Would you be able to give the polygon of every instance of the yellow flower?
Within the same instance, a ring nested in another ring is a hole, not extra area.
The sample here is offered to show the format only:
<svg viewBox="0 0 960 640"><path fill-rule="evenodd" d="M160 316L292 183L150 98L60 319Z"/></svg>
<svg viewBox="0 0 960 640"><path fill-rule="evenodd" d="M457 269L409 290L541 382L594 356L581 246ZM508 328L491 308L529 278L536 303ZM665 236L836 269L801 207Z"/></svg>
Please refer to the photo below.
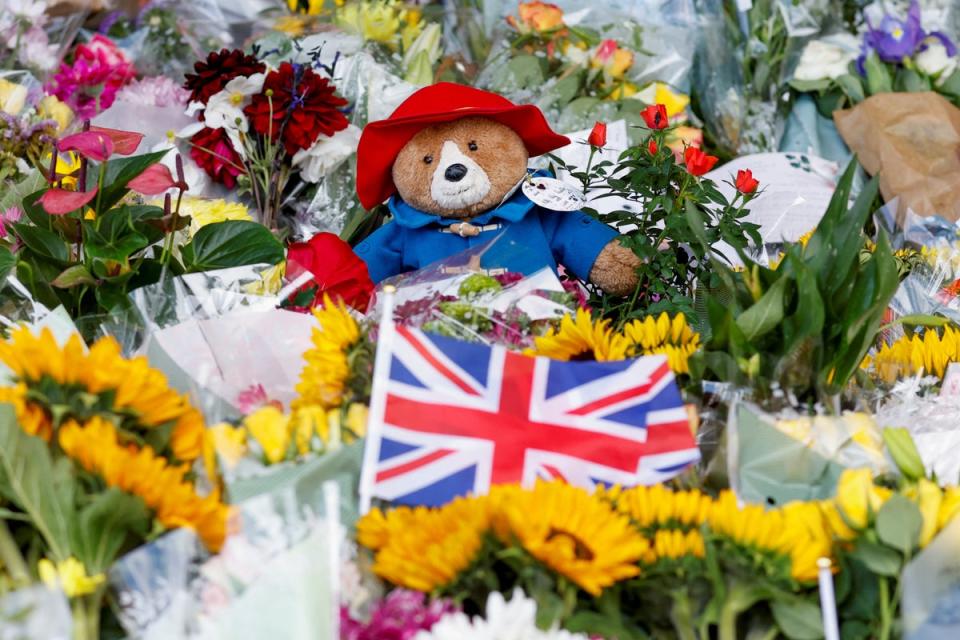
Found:
<svg viewBox="0 0 960 640"><path fill-rule="evenodd" d="M37 566L40 579L50 588L61 588L68 598L72 598L94 593L105 581L105 576L101 573L89 577L83 564L73 556L55 565L51 560L44 558L39 561Z"/></svg>
<svg viewBox="0 0 960 640"><path fill-rule="evenodd" d="M55 171L61 177L61 185L64 189L71 190L75 189L77 182L76 172L80 170L81 162L79 155L72 152L58 153ZM52 154L46 154L43 160L44 166L49 167L52 159Z"/></svg>
<svg viewBox="0 0 960 640"><path fill-rule="evenodd" d="M960 511L960 487L954 486L950 486L945 489L940 505L938 517L938 529L944 529L950 522Z"/></svg>
<svg viewBox="0 0 960 640"><path fill-rule="evenodd" d="M533 33L543 34L564 28L564 15L562 9L556 5L535 0L531 2L521 3L518 6L519 21L512 16L507 16L507 22L515 29L524 34Z"/></svg>
<svg viewBox="0 0 960 640"><path fill-rule="evenodd" d="M53 426L51 420L42 407L28 400L27 395L28 391L27 384L19 383L12 387L0 387L0 402L12 404L19 425L24 432L37 436L49 442L53 433Z"/></svg>
<svg viewBox="0 0 960 640"><path fill-rule="evenodd" d="M169 528L188 527L193 528L211 551L218 551L225 537L229 508L221 503L216 493L202 497L197 494L193 485L184 478L189 468L172 466L150 448L120 444L115 426L98 416L81 425L70 419L58 431L58 441L63 452L87 471L101 477L107 485L140 497L162 525Z"/></svg>
<svg viewBox="0 0 960 640"><path fill-rule="evenodd" d="M705 546L703 537L699 530L694 529L684 532L678 529L664 529L656 531L653 540L653 550L644 560L646 564L651 564L660 559L677 559L691 556L701 558L705 557Z"/></svg>
<svg viewBox="0 0 960 640"><path fill-rule="evenodd" d="M691 146L700 147L703 145L703 133L701 129L684 125L678 126L669 132L666 142L668 148L678 156L682 156L686 148Z"/></svg>
<svg viewBox="0 0 960 640"><path fill-rule="evenodd" d="M428 593L449 584L472 563L481 547L484 533L490 529L489 498L483 497L457 498L438 509L399 507L385 515L376 508L357 522L358 542L376 551L373 569L378 576L396 585Z"/></svg>
<svg viewBox="0 0 960 640"><path fill-rule="evenodd" d="M278 294L283 286L283 282L285 275L286 261L277 264L264 270L259 273L260 279L256 282L248 284L244 286L244 291L249 294L265 296Z"/></svg>
<svg viewBox="0 0 960 640"><path fill-rule="evenodd" d="M575 318L567 315L562 319L559 332L552 329L545 335L535 338L535 349L526 351L529 355L544 356L558 360L582 359L586 356L598 361L610 361L626 359L628 342L622 335L614 333L609 327L609 321L603 320L593 321L589 312L578 308Z"/></svg>
<svg viewBox="0 0 960 640"><path fill-rule="evenodd" d="M922 517L922 525L919 542L919 546L923 548L933 539L940 529L940 513L944 497L943 491L937 484L925 478L921 478L916 485L909 486L902 492L917 504Z"/></svg>
<svg viewBox="0 0 960 640"><path fill-rule="evenodd" d="M612 91L608 97L611 100L620 100L632 97L637 94L637 86L631 83L625 81L617 84L616 88Z"/></svg>
<svg viewBox="0 0 960 640"><path fill-rule="evenodd" d="M366 431L369 412L369 408L365 405L360 403L352 403L348 408L346 419L346 426L355 438L361 438L366 435Z"/></svg>
<svg viewBox="0 0 960 640"><path fill-rule="evenodd" d="M364 39L382 43L393 47L397 45L398 36L401 26L401 21L405 16L402 6L395 0L363 0L365 1L348 4L338 10L336 21L341 27L362 35Z"/></svg>
<svg viewBox="0 0 960 640"><path fill-rule="evenodd" d="M0 78L0 110L10 115L16 116L24 107L27 95L27 90L25 86Z"/></svg>
<svg viewBox="0 0 960 640"><path fill-rule="evenodd" d="M673 526L687 527L698 527L706 521L712 507L712 498L696 489L688 491L673 491L660 483L649 486L638 486L625 489L616 488L600 490L598 495L614 503L616 510L628 516L638 528L645 530L654 527Z"/></svg>
<svg viewBox="0 0 960 640"><path fill-rule="evenodd" d="M890 490L874 485L872 472L868 467L859 469L847 469L843 471L838 481L835 501L845 521L850 527L860 530L866 528L870 521L872 515L876 514L891 494Z"/></svg>
<svg viewBox="0 0 960 640"><path fill-rule="evenodd" d="M186 197L181 203L180 214L192 218L188 233L191 237L196 234L199 229L210 224L234 220L253 220L246 206L238 202L231 202L221 199L209 199Z"/></svg>
<svg viewBox="0 0 960 640"><path fill-rule="evenodd" d="M347 310L343 302L334 303L325 295L323 307L314 309L313 313L321 326L313 330L312 339L313 347L303 355L306 363L296 388L299 396L293 403L293 409L313 404L326 408L338 406L342 401L345 385L350 373L347 353L360 339L360 327Z"/></svg>
<svg viewBox="0 0 960 640"><path fill-rule="evenodd" d="M526 551L549 567L572 581L591 594L597 596L608 586L639 574L638 562L650 549L649 543L631 524L627 517L613 510L610 505L579 488L560 482L539 482L531 491L510 485L495 487L491 493L497 506L495 513L497 534L507 543L516 540Z"/></svg>
<svg viewBox="0 0 960 640"><path fill-rule="evenodd" d="M287 6L292 13L304 13L308 15L319 15L322 11L324 4L324 0L307 0L305 6L301 7L302 0L287 0ZM343 2L338 2L339 7Z"/></svg>
<svg viewBox="0 0 960 640"><path fill-rule="evenodd" d="M602 69L605 77L608 81L621 79L634 63L634 54L631 50L619 46L614 39L606 39L599 44L591 57L591 68Z"/></svg>
<svg viewBox="0 0 960 640"><path fill-rule="evenodd" d="M261 446L268 463L273 464L286 459L291 440L291 421L282 411L272 405L265 405L243 419L243 425L249 433Z"/></svg>
<svg viewBox="0 0 960 640"><path fill-rule="evenodd" d="M690 103L690 99L688 95L673 91L667 83L659 82L653 82L644 87L637 95L637 98L646 104L662 104L666 107L668 119L672 120L684 115L686 110Z"/></svg>
<svg viewBox="0 0 960 640"><path fill-rule="evenodd" d="M273 30L287 35L293 37L297 37L303 35L306 30L306 19L301 16L295 15L278 16L273 23ZM297 0L290 0L290 4L295 4Z"/></svg>
<svg viewBox="0 0 960 640"><path fill-rule="evenodd" d="M816 562L820 557L830 557L832 550L824 519L816 503L808 502L797 502L788 504L782 509L765 510L761 505L738 506L736 495L725 489L715 501L709 519L709 527L716 534L738 545L784 557L790 560L790 576L801 583L815 581L818 573Z"/></svg>
<svg viewBox="0 0 960 640"><path fill-rule="evenodd" d="M70 107L63 103L55 96L45 96L38 105L38 114L43 118L53 120L57 123L58 129L58 133L63 133L74 120L74 114Z"/></svg>
<svg viewBox="0 0 960 640"><path fill-rule="evenodd" d="M72 335L61 349L51 332L45 327L37 337L26 326L12 331L8 340L0 341L0 360L10 368L23 388L9 388L4 393L15 406L24 429L46 438L51 435L44 417L50 413L39 404L26 398L26 390L46 378L69 388L78 388L96 396L110 392L113 412L124 417L132 416L140 426L150 429L173 425L170 445L179 460L192 461L202 453L204 430L203 416L190 404L189 398L170 388L165 377L161 372L150 367L145 357L126 359L122 357L119 345L112 337L101 338L85 354L82 342L76 334ZM18 407L19 399L25 403Z"/></svg>
<svg viewBox="0 0 960 640"><path fill-rule="evenodd" d="M662 354L667 356L670 368L677 374L689 373L689 357L700 348L700 335L690 329L682 312L671 319L665 311L656 319L652 316L648 316L642 320L635 320L625 326L623 333L630 343L629 354L633 356Z"/></svg>
<svg viewBox="0 0 960 640"><path fill-rule="evenodd" d="M932 375L942 378L949 363L960 362L960 332L948 325L941 336L934 328L925 329L922 339L918 334L902 337L891 344L884 343L874 357L867 356L860 367L867 369L872 368L883 381L891 383L903 377L914 376L922 369L926 375Z"/></svg>
<svg viewBox="0 0 960 640"><path fill-rule="evenodd" d="M246 429L242 427L235 427L225 422L214 426L207 430L207 435L214 451L231 467L236 465L247 453L247 439L248 435ZM208 468L213 467L213 463L207 463Z"/></svg>

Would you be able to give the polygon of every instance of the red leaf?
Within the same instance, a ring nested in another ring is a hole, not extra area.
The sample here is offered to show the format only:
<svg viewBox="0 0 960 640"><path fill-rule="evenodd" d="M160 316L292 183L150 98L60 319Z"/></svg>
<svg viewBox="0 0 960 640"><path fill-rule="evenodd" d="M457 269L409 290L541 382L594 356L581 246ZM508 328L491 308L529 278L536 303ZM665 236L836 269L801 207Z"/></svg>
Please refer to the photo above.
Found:
<svg viewBox="0 0 960 640"><path fill-rule="evenodd" d="M114 145L114 152L120 155L129 156L135 152L144 137L141 133L91 126L90 130L96 132L104 134L110 138Z"/></svg>
<svg viewBox="0 0 960 640"><path fill-rule="evenodd" d="M60 152L75 151L86 158L102 162L106 161L114 152L114 144L111 138L104 133L93 131L88 131L70 135L60 140L57 144L57 148Z"/></svg>
<svg viewBox="0 0 960 640"><path fill-rule="evenodd" d="M48 214L55 215L64 215L81 208L93 200L97 193L97 189L95 186L91 191L83 192L77 192L60 189L49 189L39 200L44 209Z"/></svg>
<svg viewBox="0 0 960 640"><path fill-rule="evenodd" d="M162 164L155 164L150 166L142 173L128 182L127 187L143 195L159 195L174 187L178 184L172 175L168 167Z"/></svg>

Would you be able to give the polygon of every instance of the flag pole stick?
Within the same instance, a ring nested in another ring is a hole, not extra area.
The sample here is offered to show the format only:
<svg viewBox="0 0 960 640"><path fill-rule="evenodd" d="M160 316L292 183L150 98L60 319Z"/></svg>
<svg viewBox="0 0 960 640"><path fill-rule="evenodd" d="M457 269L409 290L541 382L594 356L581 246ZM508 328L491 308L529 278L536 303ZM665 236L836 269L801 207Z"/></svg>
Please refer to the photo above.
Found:
<svg viewBox="0 0 960 640"><path fill-rule="evenodd" d="M838 618L837 613L833 579L831 569L832 563L830 558L822 557L817 561L820 599L825 640L839 640Z"/></svg>
<svg viewBox="0 0 960 640"><path fill-rule="evenodd" d="M359 509L361 515L366 514L371 506L373 489L375 480L376 464L379 454L380 437L384 418L386 393L383 389L389 375L389 368L395 330L393 315L396 289L393 285L387 285L382 288L382 304L377 339L370 410L366 432L366 438L359 493Z"/></svg>

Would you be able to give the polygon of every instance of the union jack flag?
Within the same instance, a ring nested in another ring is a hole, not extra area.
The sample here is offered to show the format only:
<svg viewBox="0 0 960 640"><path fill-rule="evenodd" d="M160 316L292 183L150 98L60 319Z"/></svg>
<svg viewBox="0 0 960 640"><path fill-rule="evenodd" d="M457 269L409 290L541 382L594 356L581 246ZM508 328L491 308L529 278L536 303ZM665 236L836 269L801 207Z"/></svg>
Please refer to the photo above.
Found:
<svg viewBox="0 0 960 640"><path fill-rule="evenodd" d="M378 358L374 379L369 430L364 465L364 494L402 504L441 505L460 495L485 493L491 484L516 483L531 486L538 478L557 479L591 489L598 484L651 484L671 478L699 459L686 410L665 356L653 356L618 362L565 362L525 356L498 346L490 347L427 334L404 327L391 327L392 336L378 345L390 352Z"/></svg>

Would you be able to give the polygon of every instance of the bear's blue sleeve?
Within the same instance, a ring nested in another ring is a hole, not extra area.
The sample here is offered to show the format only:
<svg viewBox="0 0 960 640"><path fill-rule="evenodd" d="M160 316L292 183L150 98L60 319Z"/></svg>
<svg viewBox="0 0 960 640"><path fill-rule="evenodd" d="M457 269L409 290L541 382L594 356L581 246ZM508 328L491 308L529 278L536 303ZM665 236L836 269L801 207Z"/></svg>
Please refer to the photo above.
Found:
<svg viewBox="0 0 960 640"><path fill-rule="evenodd" d="M370 277L374 283L378 283L388 278L399 274L403 271L402 248L403 229L392 221L384 225L357 245L354 249L357 256L366 263Z"/></svg>
<svg viewBox="0 0 960 640"><path fill-rule="evenodd" d="M557 261L562 264L582 280L587 280L598 255L609 242L620 235L617 230L581 212L555 212L540 209L540 213L542 225Z"/></svg>

